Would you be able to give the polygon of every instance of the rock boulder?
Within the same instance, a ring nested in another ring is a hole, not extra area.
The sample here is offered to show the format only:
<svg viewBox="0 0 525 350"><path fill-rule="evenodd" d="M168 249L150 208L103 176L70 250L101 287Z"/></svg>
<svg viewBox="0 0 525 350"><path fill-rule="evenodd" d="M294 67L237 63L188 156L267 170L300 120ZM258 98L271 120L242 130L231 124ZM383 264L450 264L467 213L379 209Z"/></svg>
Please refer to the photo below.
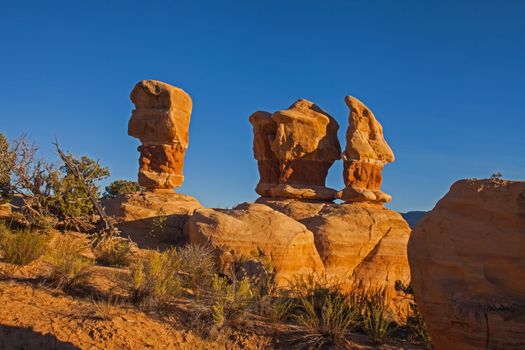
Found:
<svg viewBox="0 0 525 350"><path fill-rule="evenodd" d="M411 237L408 249L413 285L418 306L424 317L436 349L523 349L525 345L525 182L496 180L461 180L452 185L450 190L416 226Z"/></svg>
<svg viewBox="0 0 525 350"><path fill-rule="evenodd" d="M189 243L205 245L209 244L217 250L221 261L228 260L227 256L231 256L248 258L261 257L270 259L276 271L276 281L278 285L284 285L295 276L303 274L321 273L325 270L315 247L313 234L302 224L281 213L261 204L252 204L244 203L233 209L198 209L187 222L184 231Z"/></svg>

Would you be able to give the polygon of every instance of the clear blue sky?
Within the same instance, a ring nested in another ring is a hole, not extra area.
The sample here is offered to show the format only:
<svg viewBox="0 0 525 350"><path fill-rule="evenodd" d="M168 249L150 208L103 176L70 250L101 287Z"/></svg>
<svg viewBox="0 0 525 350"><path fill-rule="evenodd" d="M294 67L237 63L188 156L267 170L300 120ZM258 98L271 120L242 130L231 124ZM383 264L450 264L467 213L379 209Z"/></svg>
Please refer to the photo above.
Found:
<svg viewBox="0 0 525 350"><path fill-rule="evenodd" d="M112 180L120 178L136 179L138 141L126 135L132 105L128 95L136 82L143 79L161 80L183 88L192 96L194 105L184 171L186 179L180 192L195 196L207 206L229 206L254 199L258 173L252 153L252 130L247 118L254 110L281 110L300 97L314 101L338 120L343 148L348 112L342 98L349 94L360 98L374 111L398 160L384 168L383 190L395 197L388 207L401 211L432 208L454 180L467 177L486 177L499 170L506 178L525 179L525 0L487 1L476 0L404 1L281 1L106 1L8 1L2 0L0 15L0 130L12 138L26 132L47 153L52 154L52 140L57 135L63 147L79 155L86 154L111 167ZM343 187L340 161L331 168L327 184L338 189Z"/></svg>

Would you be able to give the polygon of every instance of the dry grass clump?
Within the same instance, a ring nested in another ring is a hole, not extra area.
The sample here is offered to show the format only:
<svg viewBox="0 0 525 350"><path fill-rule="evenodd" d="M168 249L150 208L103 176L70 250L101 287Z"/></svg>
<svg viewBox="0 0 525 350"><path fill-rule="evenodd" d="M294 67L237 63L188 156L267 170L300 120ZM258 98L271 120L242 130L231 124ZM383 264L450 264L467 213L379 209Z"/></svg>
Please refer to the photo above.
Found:
<svg viewBox="0 0 525 350"><path fill-rule="evenodd" d="M346 337L350 331L357 327L359 318L359 314L357 310L350 305L343 294L334 291L326 293L313 293L312 295L301 298L299 303L300 308L294 320L300 327L299 335L294 338L299 348L318 349L326 349L343 348L349 344Z"/></svg>
<svg viewBox="0 0 525 350"><path fill-rule="evenodd" d="M373 343L378 344L382 344L389 340L393 333L398 327L395 321L390 307L387 301L387 293L386 288L374 288L363 291L358 291L361 297L361 320L360 325L362 329L368 336Z"/></svg>
<svg viewBox="0 0 525 350"><path fill-rule="evenodd" d="M115 238L110 238L100 244L93 250L97 263L102 265L116 267L125 267L130 265L132 258L131 245L129 241L121 239Z"/></svg>
<svg viewBox="0 0 525 350"><path fill-rule="evenodd" d="M92 316L97 319L107 321L111 320L122 313L122 308L123 304L122 299L115 295L111 293L105 298L92 299L93 308L92 312Z"/></svg>
<svg viewBox="0 0 525 350"><path fill-rule="evenodd" d="M339 284L323 275L308 275L297 278L292 281L288 296L282 297L275 304L280 318L293 324L297 327L292 338L296 348L317 349L328 349L347 348L349 343L346 338L349 332L357 328L359 324L360 316L358 306L351 303L347 295L341 292Z"/></svg>
<svg viewBox="0 0 525 350"><path fill-rule="evenodd" d="M0 250L2 254L3 260L9 263L17 265L26 265L42 256L45 251L47 243L47 235L40 232L27 229L12 231L3 225L0 225Z"/></svg>
<svg viewBox="0 0 525 350"><path fill-rule="evenodd" d="M64 235L55 241L55 243L47 256L47 260L52 267L52 271L48 279L55 288L68 291L85 283L90 273L90 268L94 265L94 261L84 255L87 249L87 245L80 239L66 235Z"/></svg>

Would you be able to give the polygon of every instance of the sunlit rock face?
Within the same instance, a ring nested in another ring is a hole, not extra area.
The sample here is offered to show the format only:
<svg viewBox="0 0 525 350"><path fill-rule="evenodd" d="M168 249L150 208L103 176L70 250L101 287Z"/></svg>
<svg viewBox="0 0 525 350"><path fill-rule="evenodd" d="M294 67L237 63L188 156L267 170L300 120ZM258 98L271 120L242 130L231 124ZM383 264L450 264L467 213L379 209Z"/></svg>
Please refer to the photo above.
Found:
<svg viewBox="0 0 525 350"><path fill-rule="evenodd" d="M341 193L341 199L350 202L376 202L383 203L391 200L392 197L380 191L382 179L382 171L384 164L395 161L394 154L384 138L381 124L377 120L371 110L360 101L352 96L346 96L345 101L350 110L349 117L349 124L346 135L347 144L343 154L344 168L343 178L344 178L345 187Z"/></svg>
<svg viewBox="0 0 525 350"><path fill-rule="evenodd" d="M249 118L254 128L254 154L259 166L260 180L255 191L262 196L269 197L299 198L329 200L333 200L337 195L337 191L325 187L325 182L328 170L334 162L340 158L341 149L337 136L338 125L335 119L312 102L304 99L299 99L287 109L278 111L272 114L265 112L256 112Z"/></svg>
<svg viewBox="0 0 525 350"><path fill-rule="evenodd" d="M424 218L416 225L409 241L408 254L417 306L424 318L436 349L524 349L525 342L525 181L481 180L469 179L456 182L450 190Z"/></svg>
<svg viewBox="0 0 525 350"><path fill-rule="evenodd" d="M136 84L130 95L131 100L135 105L128 127L128 134L139 139L143 143L139 147L140 156L139 163L139 184L151 191L165 190L170 191L175 187L181 186L184 179L183 172L184 158L188 143L188 131L192 107L192 101L189 95L181 89L159 81L151 80L144 80Z"/></svg>

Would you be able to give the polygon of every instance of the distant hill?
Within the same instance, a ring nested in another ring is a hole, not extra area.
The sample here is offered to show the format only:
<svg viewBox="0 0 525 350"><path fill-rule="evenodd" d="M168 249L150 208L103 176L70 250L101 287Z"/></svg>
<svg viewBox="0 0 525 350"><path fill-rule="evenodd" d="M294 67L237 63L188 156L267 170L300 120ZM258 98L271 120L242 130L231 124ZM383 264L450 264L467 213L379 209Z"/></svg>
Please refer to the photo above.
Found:
<svg viewBox="0 0 525 350"><path fill-rule="evenodd" d="M402 216L407 222L411 228L414 228L417 223L423 218L426 213L429 213L426 211L411 211L404 213L400 213Z"/></svg>

